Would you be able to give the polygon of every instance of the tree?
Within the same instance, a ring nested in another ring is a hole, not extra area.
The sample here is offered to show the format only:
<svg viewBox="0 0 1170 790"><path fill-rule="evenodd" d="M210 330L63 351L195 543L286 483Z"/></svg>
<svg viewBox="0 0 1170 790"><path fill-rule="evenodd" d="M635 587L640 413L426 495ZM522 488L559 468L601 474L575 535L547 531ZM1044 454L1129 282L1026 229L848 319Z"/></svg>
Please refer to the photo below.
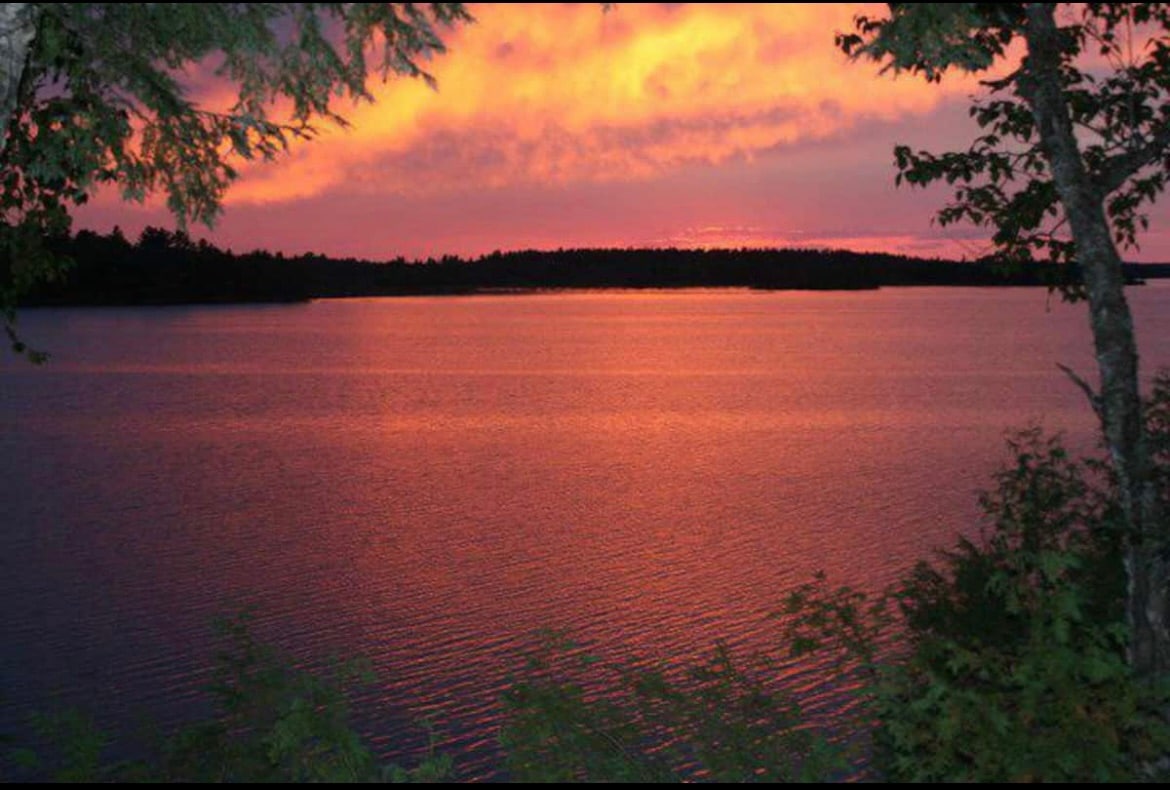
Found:
<svg viewBox="0 0 1170 790"><path fill-rule="evenodd" d="M83 204L100 185L116 185L126 199L141 200L151 193L162 193L182 226L192 220L210 224L218 214L226 188L236 176L232 158L274 158L294 139L312 137L316 119L345 123L334 106L338 98L369 99L366 84L370 71L431 79L419 63L444 48L440 30L472 20L463 4L299 3L199 4L87 4L1 3L0 8L0 308L7 334L18 352L26 350L13 331L16 298L32 284L55 276L62 262L45 252L41 239L68 231L70 208ZM189 98L182 69L197 64L231 87L235 102L228 109L200 107ZM288 119L274 121L271 108L280 100L289 104Z"/></svg>
<svg viewBox="0 0 1170 790"><path fill-rule="evenodd" d="M1088 395L1099 416L1119 487L1126 526L1124 558L1128 575L1129 661L1138 674L1150 680L1170 673L1170 532L1156 494L1139 390L1138 357L1132 319L1126 300L1119 247L1132 248L1148 221L1141 211L1165 189L1170 161L1170 3L1009 4L938 4L890 3L888 18L857 18L856 32L838 37L838 43L849 55L870 57L895 70L907 70L937 82L949 68L982 73L997 67L1009 73L985 81L990 94L970 109L982 132L967 151L938 155L896 148L899 179L918 186L941 180L955 186L954 200L939 213L940 223L967 221L993 228L997 254L1011 262L1038 254L1070 265L1066 295L1087 298L1100 378L1099 393L1066 369ZM1016 42L1024 46L1020 63L1011 62Z"/></svg>

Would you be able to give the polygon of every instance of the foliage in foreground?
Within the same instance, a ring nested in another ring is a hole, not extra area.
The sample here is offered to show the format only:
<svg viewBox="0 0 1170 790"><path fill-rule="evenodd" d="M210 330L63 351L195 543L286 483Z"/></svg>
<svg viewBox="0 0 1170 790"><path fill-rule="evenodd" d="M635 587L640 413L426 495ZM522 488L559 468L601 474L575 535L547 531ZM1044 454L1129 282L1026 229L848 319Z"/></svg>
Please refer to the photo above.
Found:
<svg viewBox="0 0 1170 790"><path fill-rule="evenodd" d="M210 692L214 701L214 715L159 743L152 758L126 762L111 762L106 755L113 742L84 715L76 711L37 717L34 726L41 748L21 748L9 754L19 775L64 782L424 782L449 780L454 774L450 757L433 755L412 770L378 763L360 735L349 725L347 695L354 684L369 681L369 671L358 662L340 663L330 673L314 673L297 667L288 656L254 639L246 616L240 616L218 626L224 647L217 660Z"/></svg>
<svg viewBox="0 0 1170 790"><path fill-rule="evenodd" d="M1016 464L997 474L998 489L982 501L994 531L980 546L965 540L936 567L920 562L896 593L910 639L910 654L884 671L875 699L881 761L890 778L918 781L1115 781L1136 779L1135 768L1169 745L1146 690L1134 681L1125 654L1124 597L1125 583L1119 548L1121 523L1113 508L1086 485L1084 467L1073 462L1059 445L1030 433L1013 442Z"/></svg>
<svg viewBox="0 0 1170 790"><path fill-rule="evenodd" d="M1125 579L1121 556L1121 521L1109 471L1099 462L1073 460L1059 443L1033 429L1008 442L1015 461L995 475L996 489L981 498L989 529L979 542L964 539L935 563L921 562L875 605L856 595L841 606L843 591L831 591L823 579L796 592L787 604L799 645L812 648L833 644L871 675L865 711L875 725L875 765L886 778L899 781L1124 781L1150 778L1150 766L1170 749L1170 729L1161 714L1170 698L1163 678L1157 685L1137 681L1126 659ZM1146 415L1157 447L1170 443L1170 379L1161 377ZM903 650L884 660L874 660L872 649L891 619L875 619L874 613L895 610ZM841 634L863 634L846 645Z"/></svg>
<svg viewBox="0 0 1170 790"><path fill-rule="evenodd" d="M663 668L648 670L602 663L561 638L552 638L530 660L525 676L513 684L504 697L508 720L501 735L510 779L528 782L669 782L699 779L722 782L822 781L843 767L838 749L805 725L797 704L767 686L767 666L743 667L722 644L707 662L673 673Z"/></svg>

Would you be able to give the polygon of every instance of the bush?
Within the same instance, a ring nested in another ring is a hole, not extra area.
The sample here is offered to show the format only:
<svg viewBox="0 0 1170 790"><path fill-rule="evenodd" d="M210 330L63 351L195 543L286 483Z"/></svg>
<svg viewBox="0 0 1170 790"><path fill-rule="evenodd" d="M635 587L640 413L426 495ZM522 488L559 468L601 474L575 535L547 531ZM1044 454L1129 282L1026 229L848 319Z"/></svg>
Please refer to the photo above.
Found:
<svg viewBox="0 0 1170 790"><path fill-rule="evenodd" d="M831 591L822 576L789 597L790 637L796 651L836 648L847 664L869 676L862 716L874 731L874 768L893 781L1118 781L1147 779L1154 762L1170 751L1170 730L1162 714L1170 700L1165 685L1139 684L1126 664L1125 577L1121 552L1121 522L1108 468L1099 461L1071 459L1059 442L1031 429L1008 440L1013 461L995 476L995 489L980 498L988 528L978 541L963 539L934 563L920 562L903 581L874 602L847 587ZM1157 380L1147 413L1163 494L1170 474L1170 379ZM899 644L877 659L879 644Z"/></svg>
<svg viewBox="0 0 1170 790"><path fill-rule="evenodd" d="M370 680L370 672L359 662L337 663L329 673L315 673L297 667L290 657L254 638L246 614L217 624L223 647L217 658L210 691L215 709L213 716L162 741L152 758L128 762L111 762L105 757L112 740L79 711L35 717L33 730L40 747L11 749L9 757L23 777L69 782L360 782L383 781L401 783L451 780L454 771L449 757L432 755L413 770L378 764L360 735L349 724L347 695L353 684Z"/></svg>
<svg viewBox="0 0 1170 790"><path fill-rule="evenodd" d="M905 781L1120 781L1138 778L1137 767L1167 745L1164 729L1145 690L1133 680L1125 656L1124 577L1119 548L1119 522L1111 502L1086 483L1088 469L1070 460L1059 444L1029 431L1011 442L1015 464L997 474L998 489L982 498L992 531L979 545L964 539L937 567L921 562L893 594L904 618L910 653L881 672L873 712L879 722L877 762L891 779Z"/></svg>
<svg viewBox="0 0 1170 790"><path fill-rule="evenodd" d="M553 637L531 658L524 678L513 684L505 696L506 721L501 738L507 752L506 767L512 780L530 782L674 782L697 779L724 782L820 781L843 767L839 750L804 725L798 706L765 686L766 666L751 671L736 664L727 648L720 646L706 663L673 673L663 668L648 670L603 664L562 638Z"/></svg>

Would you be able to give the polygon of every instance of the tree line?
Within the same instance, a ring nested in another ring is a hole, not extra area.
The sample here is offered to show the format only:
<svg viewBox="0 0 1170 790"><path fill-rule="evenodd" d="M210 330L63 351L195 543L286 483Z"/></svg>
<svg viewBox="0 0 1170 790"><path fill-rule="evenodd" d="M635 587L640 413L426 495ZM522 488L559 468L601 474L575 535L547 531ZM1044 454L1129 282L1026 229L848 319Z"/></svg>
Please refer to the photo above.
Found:
<svg viewBox="0 0 1170 790"><path fill-rule="evenodd" d="M1006 268L988 260L964 262L842 250L778 249L679 249L675 248L530 250L494 253L473 258L450 256L409 261L402 257L381 261L331 257L314 253L292 256L265 251L235 253L177 231L148 226L133 243L117 228L105 235L86 230L51 241L52 250L71 263L55 279L37 284L21 301L26 306L65 305L145 305L244 302L286 302L339 297L452 294L553 289L733 287L804 290L858 290L892 286L1054 286L1077 276L1074 268L1032 263ZM1131 279L1170 275L1170 266L1130 266Z"/></svg>

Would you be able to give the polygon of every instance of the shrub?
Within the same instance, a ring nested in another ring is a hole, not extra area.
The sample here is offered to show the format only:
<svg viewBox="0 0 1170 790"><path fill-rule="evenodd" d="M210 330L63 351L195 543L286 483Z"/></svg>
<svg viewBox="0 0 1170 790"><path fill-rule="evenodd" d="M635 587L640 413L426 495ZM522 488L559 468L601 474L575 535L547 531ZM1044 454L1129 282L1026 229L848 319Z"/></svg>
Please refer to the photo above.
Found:
<svg viewBox="0 0 1170 790"><path fill-rule="evenodd" d="M525 675L505 693L506 723L501 734L509 777L516 781L553 782L673 782L696 779L724 782L821 780L842 767L839 751L805 725L796 704L766 687L766 666L750 670L739 665L724 646L719 646L707 662L674 673L665 668L648 670L602 663L562 638L553 637L530 659Z"/></svg>
<svg viewBox="0 0 1170 790"><path fill-rule="evenodd" d="M823 577L793 593L788 602L789 634L796 651L836 648L847 665L868 675L861 715L874 732L874 768L887 779L898 781L1124 781L1150 778L1151 766L1170 750L1170 729L1163 714L1170 700L1165 683L1139 683L1126 664L1125 577L1121 554L1121 523L1110 473L1101 461L1071 459L1060 443L1032 429L1008 440L1013 461L995 475L995 488L980 498L987 527L978 541L964 539L932 563L920 562L901 582L875 601L847 587L832 591ZM1170 486L1170 378L1157 379L1147 415L1163 496ZM878 647L891 644L879 661Z"/></svg>
<svg viewBox="0 0 1170 790"><path fill-rule="evenodd" d="M1070 459L1058 443L1031 431L1009 442L1016 462L996 475L997 488L981 500L992 529L978 544L964 539L935 566L920 562L893 594L905 619L908 654L883 668L874 699L879 764L889 778L904 781L1115 781L1138 778L1136 767L1166 745L1165 734L1145 689L1134 681L1125 658L1124 579L1115 506L1086 482L1092 471Z"/></svg>
<svg viewBox="0 0 1170 790"><path fill-rule="evenodd" d="M12 749L9 755L22 775L55 781L86 782L422 782L451 780L454 771L450 757L431 755L413 770L378 763L359 734L349 725L347 697L353 684L370 680L370 671L359 662L336 663L330 672L313 672L297 667L291 658L254 638L245 614L217 624L223 647L217 659L210 691L215 715L161 741L152 758L130 762L110 762L105 753L113 741L79 711L35 717L33 730L40 747Z"/></svg>

